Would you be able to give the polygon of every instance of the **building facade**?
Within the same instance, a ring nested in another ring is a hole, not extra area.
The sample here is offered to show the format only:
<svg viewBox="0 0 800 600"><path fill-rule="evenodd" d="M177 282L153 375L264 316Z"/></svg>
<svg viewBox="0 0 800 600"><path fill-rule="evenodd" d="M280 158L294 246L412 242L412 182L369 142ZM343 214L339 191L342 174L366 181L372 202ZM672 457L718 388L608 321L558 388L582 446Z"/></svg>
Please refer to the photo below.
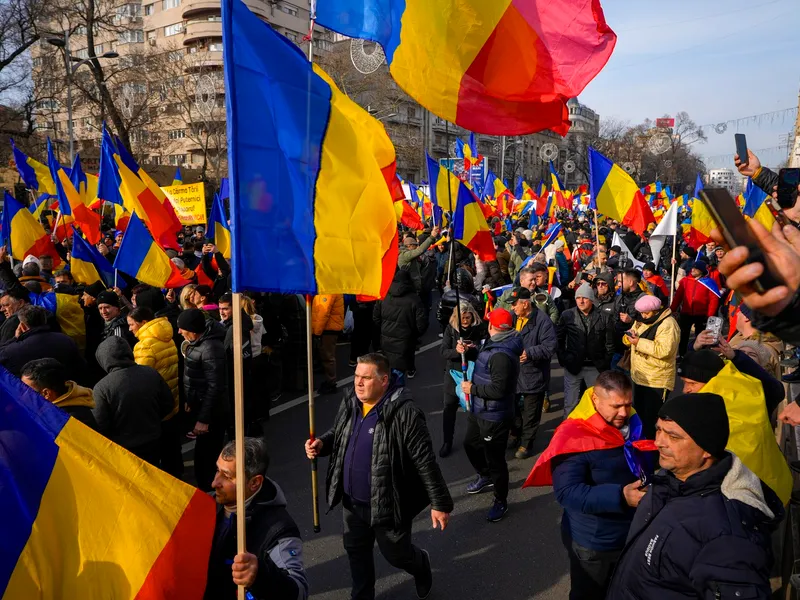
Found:
<svg viewBox="0 0 800 600"><path fill-rule="evenodd" d="M737 173L731 169L725 168L723 169L713 169L708 171L706 180L706 184L710 187L722 187L727 189L735 197L740 191L740 180Z"/></svg>

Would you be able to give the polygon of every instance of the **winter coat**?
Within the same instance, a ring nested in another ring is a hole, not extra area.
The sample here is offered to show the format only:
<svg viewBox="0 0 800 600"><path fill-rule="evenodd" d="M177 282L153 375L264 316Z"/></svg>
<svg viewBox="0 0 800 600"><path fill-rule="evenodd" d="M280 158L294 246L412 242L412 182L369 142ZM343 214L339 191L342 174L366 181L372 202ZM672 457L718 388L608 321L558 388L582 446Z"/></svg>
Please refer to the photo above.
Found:
<svg viewBox="0 0 800 600"><path fill-rule="evenodd" d="M680 311L680 314L694 316L703 316L707 317L716 315L719 305L719 298L694 277L689 276L681 279L670 307L673 313Z"/></svg>
<svg viewBox="0 0 800 600"><path fill-rule="evenodd" d="M428 324L427 313L411 282L410 274L406 271L398 270L384 300L376 302L373 313L373 321L381 333L381 349L387 357L392 368L404 371L411 369L417 341L426 331Z"/></svg>
<svg viewBox="0 0 800 600"><path fill-rule="evenodd" d="M170 388L174 401L174 407L167 419L178 412L179 405L178 351L173 340L173 328L166 317L158 317L144 324L135 335L139 340L133 349L134 359L137 364L154 368L162 377Z"/></svg>
<svg viewBox="0 0 800 600"><path fill-rule="evenodd" d="M515 394L520 364L519 359L523 351L522 339L518 332L513 330L494 335L483 343L476 360L472 376L471 411L475 416L488 421L497 422L506 421L513 418Z"/></svg>
<svg viewBox="0 0 800 600"><path fill-rule="evenodd" d="M556 252L556 259L558 279L559 284L565 286L570 281L571 269L569 262L564 252Z"/></svg>
<svg viewBox="0 0 800 600"><path fill-rule="evenodd" d="M503 248L498 250L496 254L496 259L501 273L506 283L510 281L509 264L511 256L507 249Z"/></svg>
<svg viewBox="0 0 800 600"><path fill-rule="evenodd" d="M508 282L506 277L502 272L497 260L489 261L484 263L485 274L483 284L488 286L493 289L504 285Z"/></svg>
<svg viewBox="0 0 800 600"><path fill-rule="evenodd" d="M551 364L552 357L556 354L558 344L557 340L556 329L548 315L538 308L534 308L528 320L520 330L523 348L527 356L527 360L521 364L517 384L517 393L524 394L533 394L547 391L549 387Z"/></svg>
<svg viewBox="0 0 800 600"><path fill-rule="evenodd" d="M680 335L680 328L670 309L664 309L654 324L649 325L636 320L631 329L641 336L636 346L631 345L628 336L623 337L623 343L631 348L631 378L635 384L652 388L673 390L676 376L676 364ZM655 329L648 334L644 333L651 328ZM646 339L643 335L648 338L652 335L652 339Z"/></svg>
<svg viewBox="0 0 800 600"><path fill-rule="evenodd" d="M450 369L461 369L461 355L457 352L456 347L459 337L459 332L454 329L448 324L444 332L442 342L440 349L441 356L445 359L445 372L448 374ZM468 349L465 355L467 361L475 361L478 355L481 346L484 340L488 339L488 331L486 322L481 322L466 329L462 330L462 338L466 341L472 341L476 346Z"/></svg>
<svg viewBox="0 0 800 600"><path fill-rule="evenodd" d="M204 333L196 340L185 345L184 350L184 371L183 384L187 403L192 420L218 427L225 427L228 411L227 369L224 342L226 330L219 322L207 321Z"/></svg>
<svg viewBox="0 0 800 600"><path fill-rule="evenodd" d="M629 528L635 511L627 505L621 489L636 480L627 463L623 446L615 448L561 455L553 460L552 469L553 491L556 499L564 510L561 526L564 533L581 546L598 551L619 551L624 547Z"/></svg>
<svg viewBox="0 0 800 600"><path fill-rule="evenodd" d="M616 297L614 312L614 320L616 332L616 352L621 354L625 352L626 348L623 342L623 336L624 332L631 328L637 317L638 313L635 308L635 304L638 299L647 294L637 288L632 292L620 292ZM631 317L632 321L628 323L623 322L619 317L620 313L624 313Z"/></svg>
<svg viewBox="0 0 800 600"><path fill-rule="evenodd" d="M79 385L73 381L66 381L67 392L53 401L53 404L71 416L80 421L92 429L97 430L97 423L92 412L95 406L92 390Z"/></svg>
<svg viewBox="0 0 800 600"><path fill-rule="evenodd" d="M105 340L112 336L116 336L125 340L132 349L136 343L136 338L130 331L125 314L121 313L111 321L105 322L101 341Z"/></svg>
<svg viewBox="0 0 800 600"><path fill-rule="evenodd" d="M161 421L174 410L174 400L169 387L160 374L151 367L137 365L134 361L133 352L126 342L115 335L100 343L96 353L98 363L108 374L98 382L93 391L95 406L93 412L100 433L128 450L132 450L159 439L161 435Z"/></svg>
<svg viewBox="0 0 800 600"><path fill-rule="evenodd" d="M308 584L304 567L301 536L298 527L286 509L287 502L284 493L276 483L266 477L260 490L246 501L245 515L247 544L249 551L258 558L258 571L254 584L247 589L255 600L305 600L308 596ZM231 563L237 552L237 513L227 515L222 505L216 504L216 527L209 560L208 577L204 598L210 600L236 597L236 588L231 576Z"/></svg>
<svg viewBox="0 0 800 600"><path fill-rule="evenodd" d="M320 295L314 296L312 307L312 331L313 335L319 336L325 333L339 333L343 331L345 315L344 298L342 294L331 294L329 295Z"/></svg>
<svg viewBox="0 0 800 600"><path fill-rule="evenodd" d="M58 360L66 369L67 374L70 378L82 383L85 381L87 366L75 341L65 334L53 332L48 325L40 325L32 328L15 338L0 346L0 364L18 378L24 365L31 360L43 358L52 358Z"/></svg>
<svg viewBox="0 0 800 600"><path fill-rule="evenodd" d="M257 314L252 317L253 325L253 330L250 332L251 340L252 353L255 358L262 353L262 339L265 333L263 318Z"/></svg>
<svg viewBox="0 0 800 600"><path fill-rule="evenodd" d="M577 306L563 312L559 321L557 329L558 345L558 358L559 364L572 374L576 375L586 366L593 367L601 372L609 369L615 346L615 328L610 316L594 307L588 315L588 330L585 329Z"/></svg>
<svg viewBox="0 0 800 600"><path fill-rule="evenodd" d="M428 237L414 249L401 248L398 257L398 267L410 274L412 283L414 290L418 293L422 291L430 291L435 284L435 275L436 269L435 262L430 257L424 256L428 249L435 241L433 237ZM430 269L433 268L433 281L430 280Z"/></svg>
<svg viewBox="0 0 800 600"><path fill-rule="evenodd" d="M796 346L800 346L800 321L796 318L800 311L800 291L798 291L785 309L780 314L773 316L767 316L755 311L753 312L752 325L760 331L772 333L785 342Z"/></svg>
<svg viewBox="0 0 800 600"><path fill-rule="evenodd" d="M522 246L518 244L509 250L510 256L508 267L509 276L512 282L516 282L518 275L523 263L530 255L527 248L522 247Z"/></svg>
<svg viewBox="0 0 800 600"><path fill-rule="evenodd" d="M770 535L782 519L783 508L779 499L734 455L728 454L721 461L681 482L670 473L662 471L655 475L635 514L626 543L609 587L607 600L653 600L771 598L770 573L773 561Z"/></svg>
<svg viewBox="0 0 800 600"><path fill-rule="evenodd" d="M754 184L760 188L761 190L770 195L774 192L773 187L778 185L779 179L778 174L765 167L762 166L755 174L752 179Z"/></svg>
<svg viewBox="0 0 800 600"><path fill-rule="evenodd" d="M450 513L453 509L453 501L434 455L432 443L423 412L412 402L411 391L392 382L383 400L373 410L381 411L373 434L370 511L370 524L396 530L409 524L429 503L434 510ZM351 386L340 405L333 427L319 438L322 442L321 456L330 456L326 480L328 509L335 507L342 500L346 450L354 427L355 411L362 411L362 406Z"/></svg>

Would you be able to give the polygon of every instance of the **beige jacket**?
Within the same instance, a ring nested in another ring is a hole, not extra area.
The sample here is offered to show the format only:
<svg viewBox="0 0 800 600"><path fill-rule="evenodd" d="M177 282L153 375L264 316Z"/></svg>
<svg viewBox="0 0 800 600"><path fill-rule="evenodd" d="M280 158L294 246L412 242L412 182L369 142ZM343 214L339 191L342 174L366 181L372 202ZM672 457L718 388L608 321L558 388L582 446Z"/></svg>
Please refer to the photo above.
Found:
<svg viewBox="0 0 800 600"><path fill-rule="evenodd" d="M676 362L680 336L680 329L670 309L666 309L655 323L660 323L654 340L640 339L637 345L632 347L626 335L623 339L624 345L631 346L631 379L638 385L655 388L662 388L673 391L676 374ZM636 320L632 328L639 335L651 326Z"/></svg>

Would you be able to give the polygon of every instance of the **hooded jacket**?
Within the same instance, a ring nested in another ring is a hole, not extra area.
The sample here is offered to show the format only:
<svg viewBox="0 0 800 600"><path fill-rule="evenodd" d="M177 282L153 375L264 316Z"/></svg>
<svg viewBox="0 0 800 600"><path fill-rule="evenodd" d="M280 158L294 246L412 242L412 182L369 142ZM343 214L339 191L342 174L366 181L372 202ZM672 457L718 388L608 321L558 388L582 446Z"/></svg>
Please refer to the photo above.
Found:
<svg viewBox="0 0 800 600"><path fill-rule="evenodd" d="M214 321L206 321L206 330L197 340L184 345L184 372L183 383L187 402L192 419L210 425L224 428L228 410L227 373L225 346L226 329L219 323Z"/></svg>
<svg viewBox="0 0 800 600"><path fill-rule="evenodd" d="M53 332L49 325L40 325L32 328L0 346L0 364L16 376L19 377L24 365L31 360L42 358L52 358L58 360L67 370L69 376L84 384L87 369L86 364L75 341L65 334Z"/></svg>
<svg viewBox="0 0 800 600"><path fill-rule="evenodd" d="M426 332L428 324L428 316L421 301L412 284L408 271L398 269L385 299L376 302L373 313L373 322L381 331L381 349L386 355L392 368L404 371L411 368L417 340Z"/></svg>
<svg viewBox="0 0 800 600"><path fill-rule="evenodd" d="M436 510L448 513L453 511L453 501L434 455L432 443L423 412L413 402L411 392L393 381L385 399L373 409L380 411L373 437L372 462L370 485L370 524L396 530L409 524L428 504ZM355 411L363 410L354 389L350 386L338 410L333 428L321 436L322 446L320 456L330 456L326 480L329 511L342 500L346 449L353 430Z"/></svg>
<svg viewBox="0 0 800 600"><path fill-rule="evenodd" d="M173 329L167 317L158 317L144 324L135 335L139 340L133 350L134 359L137 364L154 368L162 377L168 385L173 396L174 402L174 408L167 417L168 419L178 412L179 405L178 351L173 340Z"/></svg>
<svg viewBox="0 0 800 600"><path fill-rule="evenodd" d="M670 309L664 309L653 324L647 324L637 320L630 329L641 335L637 345L631 345L627 336L623 337L623 343L631 348L631 379L638 385L654 388L673 390L676 376L676 364L680 335L680 327L673 317ZM641 336L652 327L652 335Z"/></svg>
<svg viewBox="0 0 800 600"><path fill-rule="evenodd" d="M92 411L95 406L92 389L80 386L73 381L66 381L67 392L53 401L53 404L71 416L82 422L92 429L97 430L97 424Z"/></svg>
<svg viewBox="0 0 800 600"><path fill-rule="evenodd" d="M682 482L670 473L662 471L655 475L635 514L624 550L617 565L607 596L608 600L654 600L771 598L770 573L773 560L770 535L783 517L783 508L779 499L735 455L728 453L722 460Z"/></svg>
<svg viewBox="0 0 800 600"><path fill-rule="evenodd" d="M122 338L111 336L100 344L96 352L97 362L107 375L97 383L93 391L95 406L93 412L100 432L112 441L132 451L161 437L161 420L174 410L174 400L169 387L160 374L152 367L136 365L131 347Z"/></svg>
<svg viewBox="0 0 800 600"><path fill-rule="evenodd" d="M309 589L303 561L302 543L298 527L286 509L287 504L285 496L280 487L269 478L265 478L260 490L247 501L245 513L247 547L258 559L258 571L255 582L248 590L255 600L306 600ZM216 514L216 527L209 561L208 578L204 598L210 600L236 597L236 589L231 576L231 563L237 552L237 513L227 515L223 506L218 504Z"/></svg>

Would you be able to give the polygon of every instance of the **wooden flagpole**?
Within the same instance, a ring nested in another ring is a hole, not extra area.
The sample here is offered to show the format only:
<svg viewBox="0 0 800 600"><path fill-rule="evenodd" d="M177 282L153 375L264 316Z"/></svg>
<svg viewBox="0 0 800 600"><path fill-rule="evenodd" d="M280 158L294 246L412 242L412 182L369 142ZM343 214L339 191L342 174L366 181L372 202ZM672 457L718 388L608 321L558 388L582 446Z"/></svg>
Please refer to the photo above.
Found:
<svg viewBox="0 0 800 600"><path fill-rule="evenodd" d="M312 298L310 294L305 295L306 307L306 328L308 395L309 433L309 438L313 445L315 438L315 407L313 373L312 319ZM318 476L317 467L317 460L315 457L311 462L312 494L313 529L315 533L321 532L319 512Z"/></svg>
<svg viewBox="0 0 800 600"><path fill-rule="evenodd" d="M671 306L674 295L674 292L676 287L675 282L675 261L676 257L677 235L677 223L676 226L676 230L673 236L672 260L671 269L670 292L670 304Z"/></svg>
<svg viewBox="0 0 800 600"><path fill-rule="evenodd" d="M234 402L235 439L236 497L237 531L237 555L246 552L245 487L247 483L244 462L244 440L245 436L244 423L243 357L242 352L243 343L242 326L242 310L241 293L232 293L233 324ZM246 600L246 590L244 586L238 586L238 600Z"/></svg>

